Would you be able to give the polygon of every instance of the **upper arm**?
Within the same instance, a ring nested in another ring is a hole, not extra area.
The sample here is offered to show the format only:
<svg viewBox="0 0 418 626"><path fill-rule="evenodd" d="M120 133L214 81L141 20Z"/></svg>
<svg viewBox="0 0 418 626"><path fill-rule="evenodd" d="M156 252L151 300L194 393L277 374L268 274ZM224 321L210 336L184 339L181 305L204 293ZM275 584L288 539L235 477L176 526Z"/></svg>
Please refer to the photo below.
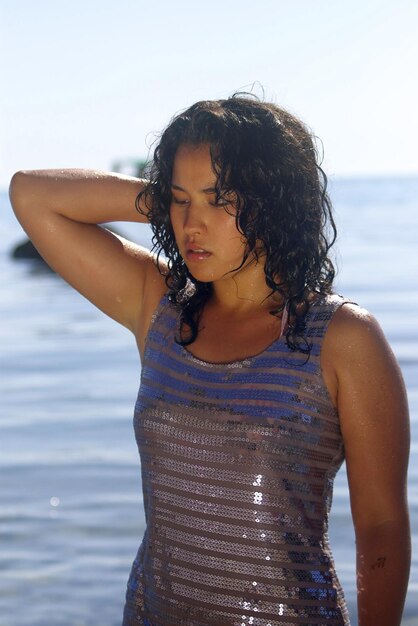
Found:
<svg viewBox="0 0 418 626"><path fill-rule="evenodd" d="M37 195L37 187L40 183L31 181L31 185L22 193L18 186L11 191L12 202L16 213L28 235L47 263L71 285L105 313L137 334L140 329L145 294L149 289L157 292L157 300L164 287L164 278L160 275L150 251L114 234L98 225L73 219L61 213L59 207L48 206L48 199L43 196L41 192ZM123 198L123 205L132 204L132 222L135 218L135 204L136 189L133 187L129 197ZM82 200L88 207L90 198L87 190ZM122 203L116 188L114 196L115 204ZM67 194L64 189L65 200L70 204L72 190ZM112 205L112 199L107 199L108 204ZM119 214L116 208L114 212L115 217ZM65 187L65 180L59 188ZM57 203L58 192L54 198ZM74 205L78 201L75 196Z"/></svg>
<svg viewBox="0 0 418 626"><path fill-rule="evenodd" d="M332 362L337 383L337 407L339 412L341 429L344 442L352 512L356 529L371 527L390 520L399 519L407 515L406 492L406 480L409 452L409 421L406 394L400 369L377 321L363 309L347 304L336 313L330 327L326 346L328 362Z"/></svg>

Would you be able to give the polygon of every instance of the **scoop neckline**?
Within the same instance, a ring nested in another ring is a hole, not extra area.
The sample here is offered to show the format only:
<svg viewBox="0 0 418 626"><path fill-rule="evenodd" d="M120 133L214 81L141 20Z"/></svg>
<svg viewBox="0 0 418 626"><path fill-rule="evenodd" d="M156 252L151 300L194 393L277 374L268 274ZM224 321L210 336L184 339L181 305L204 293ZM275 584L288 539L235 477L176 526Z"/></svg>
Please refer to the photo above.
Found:
<svg viewBox="0 0 418 626"><path fill-rule="evenodd" d="M231 361L214 362L205 360L198 357L188 350L185 346L179 345L181 352L185 355L187 359L197 364L212 368L221 367L229 368L231 369L246 366L250 366L254 360L262 356L269 351L275 346L280 344L280 343L287 338L284 332L283 334L274 340L268 346L258 353L244 358Z"/></svg>
<svg viewBox="0 0 418 626"><path fill-rule="evenodd" d="M191 352L184 346L180 344L176 344L180 350L181 353L189 360L199 365L212 368L224 368L233 369L234 367L238 368L246 366L251 366L255 360L263 356L281 343L286 340L286 334L283 333L260 352L254 355L232 361L213 362L202 359L198 357ZM314 300L306 314L306 320L308 320L312 313L312 309L324 300L324 296L321 296Z"/></svg>

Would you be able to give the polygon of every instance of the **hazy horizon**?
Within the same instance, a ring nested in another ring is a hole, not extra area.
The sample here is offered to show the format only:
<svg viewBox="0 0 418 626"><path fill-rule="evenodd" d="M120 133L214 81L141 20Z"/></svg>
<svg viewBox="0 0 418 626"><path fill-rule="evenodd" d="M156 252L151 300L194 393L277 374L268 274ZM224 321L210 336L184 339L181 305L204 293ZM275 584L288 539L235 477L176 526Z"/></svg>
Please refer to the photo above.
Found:
<svg viewBox="0 0 418 626"><path fill-rule="evenodd" d="M165 0L150 5L140 0L124 0L117 4L109 0L75 0L71 5L45 0L23 5L12 0L0 0L0 51L3 61L0 67L0 188L5 190L14 171L21 169L74 167L110 169L117 160L146 158L154 135L164 128L174 114L198 100L228 97L236 90L252 88L261 96L263 87L266 100L274 100L299 116L320 138L324 147L324 168L330 178L418 175L418 153L415 145L418 134L418 81L414 80L418 58L418 3L413 0L353 0L348 4L338 4L328 0L300 0L293 4L279 0L261 0L257 6L242 0L213 0L209 6L181 0L174 4Z"/></svg>

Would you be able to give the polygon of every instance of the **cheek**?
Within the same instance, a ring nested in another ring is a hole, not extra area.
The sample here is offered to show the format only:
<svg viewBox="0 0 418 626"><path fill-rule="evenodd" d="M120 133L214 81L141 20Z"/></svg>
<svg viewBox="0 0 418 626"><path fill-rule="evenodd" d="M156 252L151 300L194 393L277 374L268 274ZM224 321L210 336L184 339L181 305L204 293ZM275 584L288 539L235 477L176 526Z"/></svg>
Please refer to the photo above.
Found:
<svg viewBox="0 0 418 626"><path fill-rule="evenodd" d="M176 212L170 209L168 216L170 224L175 236L177 237L177 235L179 228L179 224L178 215L176 218Z"/></svg>
<svg viewBox="0 0 418 626"><path fill-rule="evenodd" d="M238 237L242 238L243 236L238 229L236 224L236 220L234 216L230 215L227 211L223 211L218 219L218 227L232 239Z"/></svg>
<svg viewBox="0 0 418 626"><path fill-rule="evenodd" d="M223 232L224 232L226 236L230 241L232 246L237 249L246 249L247 245L246 239L242 233L236 228L235 218L229 217L229 221L224 224Z"/></svg>

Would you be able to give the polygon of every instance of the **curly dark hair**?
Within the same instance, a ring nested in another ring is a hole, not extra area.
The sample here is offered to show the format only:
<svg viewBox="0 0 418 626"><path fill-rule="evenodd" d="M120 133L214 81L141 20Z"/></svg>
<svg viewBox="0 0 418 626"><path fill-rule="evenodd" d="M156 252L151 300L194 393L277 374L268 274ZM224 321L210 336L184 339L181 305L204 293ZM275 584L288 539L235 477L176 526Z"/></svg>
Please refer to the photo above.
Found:
<svg viewBox="0 0 418 626"><path fill-rule="evenodd" d="M199 319L204 306L212 294L212 284L196 281L190 273L178 249L170 220L171 186L173 164L177 149L183 144L209 144L213 169L216 175L216 195L218 200L233 193L236 198L235 217L237 227L247 240L249 253L257 254L257 249L262 241L265 257L265 280L272 293L280 293L282 303L273 314L279 315L287 305L290 321L286 334L287 345L291 349L309 353L310 347L304 337L305 319L313 294L325 295L331 292L335 271L328 253L337 236L330 199L326 191L327 179L320 166L314 136L302 122L278 105L261 101L249 94L238 93L227 99L198 102L174 117L161 136L148 169L148 182L137 198L136 206L139 211L141 198L153 232L153 247L159 261L162 253L168 261L166 279L170 300L180 308L179 344L188 345L195 340L199 331Z"/></svg>

